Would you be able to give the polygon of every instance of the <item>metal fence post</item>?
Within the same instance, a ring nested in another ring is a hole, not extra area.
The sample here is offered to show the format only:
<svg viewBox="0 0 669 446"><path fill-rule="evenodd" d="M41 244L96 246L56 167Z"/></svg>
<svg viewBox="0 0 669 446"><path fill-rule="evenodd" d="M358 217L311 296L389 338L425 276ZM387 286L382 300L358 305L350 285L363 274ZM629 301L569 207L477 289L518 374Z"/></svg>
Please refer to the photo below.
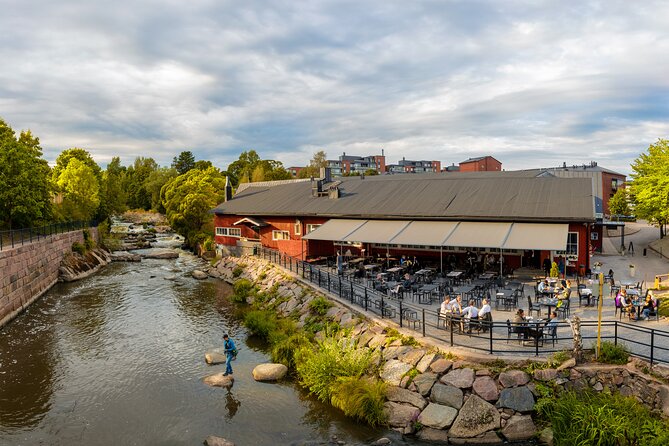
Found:
<svg viewBox="0 0 669 446"><path fill-rule="evenodd" d="M354 302L354 298L353 283L351 282L349 282L350 288L350 299L352 303Z"/></svg>
<svg viewBox="0 0 669 446"><path fill-rule="evenodd" d="M384 311L385 313L384 306L384 302L383 295L381 295L381 309L380 314L381 312L381 317L383 320L384 316ZM366 291L366 288L365 289Z"/></svg>
<svg viewBox="0 0 669 446"><path fill-rule="evenodd" d="M365 311L368 311L368 297L367 290L365 287L364 291L364 295L365 305L364 304Z"/></svg>
<svg viewBox="0 0 669 446"><path fill-rule="evenodd" d="M538 356L539 350L539 341L538 330L538 326L539 325L535 326L537 331L537 335L535 337L535 356Z"/></svg>
<svg viewBox="0 0 669 446"><path fill-rule="evenodd" d="M329 293L331 290L331 288L330 283L331 285L330 275L331 274L327 273L327 289Z"/></svg>
<svg viewBox="0 0 669 446"><path fill-rule="evenodd" d="M422 312L422 336L425 337L426 335L426 325L425 314L425 310L423 307Z"/></svg>
<svg viewBox="0 0 669 446"><path fill-rule="evenodd" d="M318 285L320 288L321 284L321 271L322 270L318 269Z"/></svg>
<svg viewBox="0 0 669 446"><path fill-rule="evenodd" d="M490 350L490 354L493 354L493 324L495 323L489 323L489 334ZM487 321L482 322L485 324Z"/></svg>
<svg viewBox="0 0 669 446"><path fill-rule="evenodd" d="M454 344L454 340L453 342L454 336L453 337L454 326L454 322L453 317L450 317L450 346L453 346Z"/></svg>
<svg viewBox="0 0 669 446"><path fill-rule="evenodd" d="M650 364L651 368L653 366L654 354L654 346L655 330L653 329L651 329L651 333L650 350Z"/></svg>
<svg viewBox="0 0 669 446"><path fill-rule="evenodd" d="M342 289L341 276L338 276L339 292L339 296L341 299L342 295Z"/></svg>
<svg viewBox="0 0 669 446"><path fill-rule="evenodd" d="M618 335L618 321L614 321L614 345L617 345Z"/></svg>
<svg viewBox="0 0 669 446"><path fill-rule="evenodd" d="M402 315L403 313L402 302L400 299L399 306L399 324L402 329L403 326L403 320Z"/></svg>

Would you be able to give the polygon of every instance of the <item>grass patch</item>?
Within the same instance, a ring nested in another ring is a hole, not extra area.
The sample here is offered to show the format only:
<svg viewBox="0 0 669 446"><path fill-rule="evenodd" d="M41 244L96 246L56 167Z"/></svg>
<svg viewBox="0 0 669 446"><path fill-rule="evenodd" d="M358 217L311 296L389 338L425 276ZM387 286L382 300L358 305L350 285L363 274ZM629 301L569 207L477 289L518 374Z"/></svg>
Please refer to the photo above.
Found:
<svg viewBox="0 0 669 446"><path fill-rule="evenodd" d="M311 313L316 316L325 316L330 308L333 306L333 303L324 297L318 296L311 300L308 305Z"/></svg>
<svg viewBox="0 0 669 446"><path fill-rule="evenodd" d="M332 386L332 391L331 404L336 407L342 410L346 415L375 426L385 423L386 419L384 412L384 407L386 386L384 382L366 377L361 379L354 377L341 377L336 380Z"/></svg>
<svg viewBox="0 0 669 446"><path fill-rule="evenodd" d="M583 392L563 392L557 397L549 392L541 397L535 408L544 419L551 422L556 446L577 446L596 445L609 446L624 445L657 446L669 444L669 425L666 420L661 420L647 408L633 398L624 397L618 394Z"/></svg>
<svg viewBox="0 0 669 446"><path fill-rule="evenodd" d="M85 255L86 253L86 249L85 245L79 242L73 242L71 248L72 252L73 252L77 253L81 255Z"/></svg>
<svg viewBox="0 0 669 446"><path fill-rule="evenodd" d="M252 282L246 279L238 279L233 285L233 293L231 297L233 302L242 303L247 303L247 298L255 292L255 288Z"/></svg>
<svg viewBox="0 0 669 446"><path fill-rule="evenodd" d="M257 336L269 342L269 339L273 332L277 331L279 326L276 315L272 312L260 310L253 310L246 313L244 317L244 324L252 334Z"/></svg>
<svg viewBox="0 0 669 446"><path fill-rule="evenodd" d="M629 357L629 352L627 348L624 344L619 344L617 345L612 342L608 341L602 341L600 351L598 362L609 364L615 364L622 365L627 364Z"/></svg>
<svg viewBox="0 0 669 446"><path fill-rule="evenodd" d="M272 361L284 364L292 371L294 371L296 367L295 356L298 351L303 348L306 348L311 345L311 341L307 335L303 333L295 333L276 342L272 348Z"/></svg>
<svg viewBox="0 0 669 446"><path fill-rule="evenodd" d="M232 272L232 276L233 278L237 278L243 273L244 269L239 266L238 266L234 268Z"/></svg>

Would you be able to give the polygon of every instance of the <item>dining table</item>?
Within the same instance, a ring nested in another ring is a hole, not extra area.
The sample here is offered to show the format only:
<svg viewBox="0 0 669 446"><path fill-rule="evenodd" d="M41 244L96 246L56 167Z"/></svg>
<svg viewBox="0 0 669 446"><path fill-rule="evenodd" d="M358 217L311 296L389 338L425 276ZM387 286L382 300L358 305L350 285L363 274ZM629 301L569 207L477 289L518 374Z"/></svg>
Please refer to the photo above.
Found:
<svg viewBox="0 0 669 446"><path fill-rule="evenodd" d="M398 267L393 267L386 270L388 272L395 274L400 272L403 271L403 267L397 266Z"/></svg>
<svg viewBox="0 0 669 446"><path fill-rule="evenodd" d="M416 294L418 298L418 303L423 304L432 304L432 299L433 293L437 292L440 287L436 284L427 284L422 286L417 290Z"/></svg>
<svg viewBox="0 0 669 446"><path fill-rule="evenodd" d="M545 297L541 300L540 301L540 305L543 306L547 307L547 314L550 316L553 307L557 307L557 305L559 301L559 299L555 298Z"/></svg>

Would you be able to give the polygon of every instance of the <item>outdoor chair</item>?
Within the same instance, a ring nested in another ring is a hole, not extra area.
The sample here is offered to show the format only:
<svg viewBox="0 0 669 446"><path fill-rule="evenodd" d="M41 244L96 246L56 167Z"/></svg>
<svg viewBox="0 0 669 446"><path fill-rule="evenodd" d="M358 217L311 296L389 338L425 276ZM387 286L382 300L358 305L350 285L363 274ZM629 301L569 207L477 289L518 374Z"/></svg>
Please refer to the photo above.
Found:
<svg viewBox="0 0 669 446"><path fill-rule="evenodd" d="M585 300L589 302L590 302L592 298L592 293L588 293L581 291L586 289L586 286L583 284L579 284L577 290L577 292L579 300L579 306L582 306L582 301Z"/></svg>
<svg viewBox="0 0 669 446"><path fill-rule="evenodd" d="M491 328L493 320L492 319L492 314L489 312L479 318L480 328L481 331L486 332Z"/></svg>
<svg viewBox="0 0 669 446"><path fill-rule="evenodd" d="M659 299L655 299L656 304L653 310L650 311L649 316L650 317L651 317L655 316L657 321L659 321L659 317L661 301Z"/></svg>
<svg viewBox="0 0 669 446"><path fill-rule="evenodd" d="M563 302L561 306L556 308L556 311L559 317L560 315L563 319L569 316L570 312L570 299L571 298L567 297L561 300Z"/></svg>
<svg viewBox="0 0 669 446"><path fill-rule="evenodd" d="M531 297L527 295L528 307L528 313L531 317L533 311L537 312L537 317L541 317L541 309L540 305L536 304L533 303Z"/></svg>
<svg viewBox="0 0 669 446"><path fill-rule="evenodd" d="M612 283L611 287L610 288L610 296L614 295L614 292L617 296L617 294L620 290L621 289L620 285L616 285Z"/></svg>
<svg viewBox="0 0 669 446"><path fill-rule="evenodd" d="M517 336L517 340L522 343L523 337L523 333L517 329L518 327L511 323L509 319L506 320L508 334L507 335L507 342L508 344L510 339L511 341L512 334L516 334Z"/></svg>

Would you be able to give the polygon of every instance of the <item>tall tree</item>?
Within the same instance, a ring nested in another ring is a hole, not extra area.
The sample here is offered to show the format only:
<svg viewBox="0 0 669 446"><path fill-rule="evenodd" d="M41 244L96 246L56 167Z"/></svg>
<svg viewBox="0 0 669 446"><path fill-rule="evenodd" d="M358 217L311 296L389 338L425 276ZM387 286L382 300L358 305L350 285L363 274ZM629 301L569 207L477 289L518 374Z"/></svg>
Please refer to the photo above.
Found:
<svg viewBox="0 0 669 446"><path fill-rule="evenodd" d="M151 194L151 209L164 214L165 210L161 200L161 188L172 179L178 176L177 171L173 168L161 167L150 173L146 181L145 186L146 190Z"/></svg>
<svg viewBox="0 0 669 446"><path fill-rule="evenodd" d="M231 182L236 185L242 182L249 182L253 171L255 167L260 161L260 157L255 150L251 150L242 152L237 160L233 162L228 166L227 171ZM246 179L246 181L242 180Z"/></svg>
<svg viewBox="0 0 669 446"><path fill-rule="evenodd" d="M327 156L325 151L321 150L314 153L313 157L310 161L309 165L299 171L298 178L308 178L312 177L316 178L320 176L320 168L327 167Z"/></svg>
<svg viewBox="0 0 669 446"><path fill-rule="evenodd" d="M107 169L103 172L100 187L100 205L97 217L100 221L110 216L123 213L127 208L127 194L123 186L126 172L126 168L120 164L120 157L113 157L111 162L107 165Z"/></svg>
<svg viewBox="0 0 669 446"><path fill-rule="evenodd" d="M192 246L206 226L211 226L212 218L208 211L224 200L225 190L225 176L220 173L218 169L212 167L205 170L194 169L171 180L162 187L161 194L162 200L169 223L176 231L187 238L188 243Z"/></svg>
<svg viewBox="0 0 669 446"><path fill-rule="evenodd" d="M33 226L50 219L52 215L51 196L50 169L47 162L42 157L42 152L38 138L33 136L30 131L23 131L17 139L12 128L0 119L0 227L11 228Z"/></svg>
<svg viewBox="0 0 669 446"><path fill-rule="evenodd" d="M639 217L658 225L660 230L660 237L664 237L666 233L666 225L669 220L669 140L660 139L655 143L650 145L647 152L640 155L632 164L633 172L630 193L635 204L635 214Z"/></svg>
<svg viewBox="0 0 669 446"><path fill-rule="evenodd" d="M132 209L139 209L150 210L152 206L152 201L151 192L146 189L146 184L150 174L158 168L158 164L151 158L137 157L134 162L133 166L128 167L125 182L125 187L128 194L128 206Z"/></svg>
<svg viewBox="0 0 669 446"><path fill-rule="evenodd" d="M177 171L179 175L183 174L187 172L195 167L195 157L191 151L182 151L178 157L174 157L171 167Z"/></svg>
<svg viewBox="0 0 669 446"><path fill-rule="evenodd" d="M608 203L609 209L611 215L626 216L631 215L631 210L629 205L628 194L625 188L621 187L616 191L613 197L611 197Z"/></svg>
<svg viewBox="0 0 669 446"><path fill-rule="evenodd" d="M53 170L53 176L54 180L60 176L61 171L65 169L71 159L75 158L87 165L92 171L98 180L100 180L102 176L102 171L100 167L93 159L89 152L81 148L71 148L63 151L56 160L56 164Z"/></svg>
<svg viewBox="0 0 669 446"><path fill-rule="evenodd" d="M57 206L61 217L65 220L87 220L92 218L96 213L100 204L99 191L99 183L93 170L88 165L76 158L71 158L64 169L61 170L59 175L56 179L56 183L60 192L62 193L62 202Z"/></svg>

